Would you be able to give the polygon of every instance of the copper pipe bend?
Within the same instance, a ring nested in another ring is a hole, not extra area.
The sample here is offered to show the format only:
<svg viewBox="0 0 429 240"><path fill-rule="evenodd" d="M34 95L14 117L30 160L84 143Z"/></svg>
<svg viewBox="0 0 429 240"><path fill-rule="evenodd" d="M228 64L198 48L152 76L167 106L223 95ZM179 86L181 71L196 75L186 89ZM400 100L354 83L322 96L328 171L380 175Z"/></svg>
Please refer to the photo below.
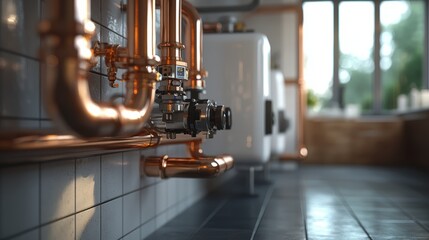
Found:
<svg viewBox="0 0 429 240"><path fill-rule="evenodd" d="M126 85L127 90L124 104L120 105L97 103L93 101L90 95L88 84L88 73L91 57L90 40L95 28L90 19L90 1L62 0L47 0L48 12L48 19L40 24L40 30L42 38L42 50L46 73L46 86L45 101L51 117L61 126L73 132L78 136L87 138L129 136L139 133L150 116L155 94L155 82L157 78L157 73L154 67L148 64L142 65L135 64L128 67L128 75L130 79ZM149 60L156 59L154 35L155 25L155 0L131 0L128 17L128 24L133 23L128 28L128 40L129 58L135 60L144 59ZM85 6L76 7L78 3ZM144 12L137 11L143 8ZM141 26L144 23L148 25Z"/></svg>

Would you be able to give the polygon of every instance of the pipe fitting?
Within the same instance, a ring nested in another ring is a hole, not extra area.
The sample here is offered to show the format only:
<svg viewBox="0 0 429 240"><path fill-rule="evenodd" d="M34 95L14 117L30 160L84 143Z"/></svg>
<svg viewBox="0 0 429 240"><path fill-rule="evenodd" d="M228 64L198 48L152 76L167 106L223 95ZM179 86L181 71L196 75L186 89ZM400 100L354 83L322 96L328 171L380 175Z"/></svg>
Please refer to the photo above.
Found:
<svg viewBox="0 0 429 240"><path fill-rule="evenodd" d="M152 177L169 178L173 177L184 178L207 178L219 176L233 167L234 163L232 156L228 155L210 156L205 156L200 146L202 141L192 141L187 143L188 149L191 156L190 158L172 158L167 155L165 155L158 157L146 157L141 159L144 173L148 176Z"/></svg>
<svg viewBox="0 0 429 240"><path fill-rule="evenodd" d="M150 177L159 177L164 179L173 177L182 178L207 178L219 176L233 167L233 158L229 155L222 155L214 157L194 158L172 158L167 155L159 157L151 157L143 158L145 174Z"/></svg>
<svg viewBox="0 0 429 240"><path fill-rule="evenodd" d="M155 0L130 0L127 17L128 23L128 56L124 59L122 55L125 49L115 46L111 49L117 56L111 56L106 64L111 66L110 81L116 79L115 67L121 66L128 69L127 78L127 91L124 105L102 104L94 102L91 98L88 85L88 72L91 66L92 54L90 47L90 41L94 27L90 20L90 0L79 1L75 0L47 0L48 12L48 20L41 23L40 30L42 41L42 58L46 64L46 89L45 100L49 114L58 124L84 138L131 136L140 132L145 122L150 116L154 100L155 92L154 84L158 79L154 68L157 58L155 54ZM140 71L144 74L135 74ZM87 6L76 6L83 4Z"/></svg>

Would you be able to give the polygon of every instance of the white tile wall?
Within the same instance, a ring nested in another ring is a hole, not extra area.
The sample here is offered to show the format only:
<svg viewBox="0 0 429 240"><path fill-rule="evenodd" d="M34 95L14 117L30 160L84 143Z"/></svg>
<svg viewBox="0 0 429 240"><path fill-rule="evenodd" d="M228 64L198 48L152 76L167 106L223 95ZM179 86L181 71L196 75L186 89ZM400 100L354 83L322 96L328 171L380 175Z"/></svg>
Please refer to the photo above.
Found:
<svg viewBox="0 0 429 240"><path fill-rule="evenodd" d="M133 151L123 152L123 193L128 193L132 191L134 191L140 188L140 151L136 150Z"/></svg>
<svg viewBox="0 0 429 240"><path fill-rule="evenodd" d="M81 211L88 208L96 205L100 203L101 183L101 167L100 156L96 156L94 157L77 159L76 162L76 211Z"/></svg>
<svg viewBox="0 0 429 240"><path fill-rule="evenodd" d="M0 119L0 131L10 131L16 129L30 129L28 130L36 129L39 127L40 121L38 120L31 120L11 119Z"/></svg>
<svg viewBox="0 0 429 240"><path fill-rule="evenodd" d="M152 233L157 229L156 226L156 221L157 220L153 219L147 223L140 228L141 238L142 239L146 238L148 236Z"/></svg>
<svg viewBox="0 0 429 240"><path fill-rule="evenodd" d="M120 10L121 2L125 3L128 1L120 0L112 0L108 1L101 1L101 24L105 26L111 30L124 36L126 20L126 14Z"/></svg>
<svg viewBox="0 0 429 240"><path fill-rule="evenodd" d="M123 230L124 234L127 234L134 230L140 226L140 212L141 214L140 205L140 191L136 191L131 193L124 196L123 199Z"/></svg>
<svg viewBox="0 0 429 240"><path fill-rule="evenodd" d="M142 239L140 237L140 229L137 229L135 230L124 237L123 240L138 240Z"/></svg>
<svg viewBox="0 0 429 240"><path fill-rule="evenodd" d="M37 58L40 41L37 32L37 27L40 11L34 11L40 8L40 1L10 0L2 0L1 3L0 19L7 19L12 16L11 21L0 23L0 42L1 48L34 58Z"/></svg>
<svg viewBox="0 0 429 240"><path fill-rule="evenodd" d="M155 188L156 200L156 215L158 215L166 211L168 207L168 181L171 181L169 180L163 180L157 184Z"/></svg>
<svg viewBox="0 0 429 240"><path fill-rule="evenodd" d="M92 208L82 212L76 214L76 239L87 240L100 240L101 238L101 230L100 226L101 222L101 208L102 207L99 206Z"/></svg>
<svg viewBox="0 0 429 240"><path fill-rule="evenodd" d="M0 115L2 116L24 118L33 118L38 119L40 115L39 108L39 64L37 61L27 58L0 51Z"/></svg>
<svg viewBox="0 0 429 240"><path fill-rule="evenodd" d="M156 216L156 208L157 204L156 199L156 194L155 190L156 186L152 185L143 189L140 191L141 197L140 196L141 212L141 224L145 224Z"/></svg>
<svg viewBox="0 0 429 240"><path fill-rule="evenodd" d="M40 214L39 209L39 193L40 189L39 178L39 163L25 166L5 168L0 171L0 219L1 224L0 229L0 238L10 236L39 225Z"/></svg>
<svg viewBox="0 0 429 240"><path fill-rule="evenodd" d="M198 180L175 179L163 180L141 176L140 155L150 156L168 154L174 156L186 156L184 145L114 153L79 159L69 159L10 167L0 166L0 240L71 239L143 239L160 226L196 201L209 190ZM36 27L45 4L45 0L1 0L0 19L3 19L5 11L16 11L18 15L18 23L14 30L0 22L0 133L6 130L50 128L55 127L46 113L41 100L44 95L44 73L38 58L39 40ZM126 45L125 37L126 31L125 14L120 11L119 6L120 0L92 0L92 18L96 23L96 34L93 39ZM118 82L121 86L117 89L112 89L104 75L106 68L102 64L95 67L89 75L89 86L91 95L94 101L111 101L112 96L124 93L124 82Z"/></svg>
<svg viewBox="0 0 429 240"><path fill-rule="evenodd" d="M48 225L45 226L41 228L41 238L44 240L59 240L57 239L66 240L75 240L75 216L72 216L65 218Z"/></svg>
<svg viewBox="0 0 429 240"><path fill-rule="evenodd" d="M39 236L39 234L40 230L38 229L34 230L33 230L12 238L9 240L36 240L40 239Z"/></svg>
<svg viewBox="0 0 429 240"><path fill-rule="evenodd" d="M41 223L46 223L66 216L75 213L75 160L67 160L65 161L42 163L41 168Z"/></svg>
<svg viewBox="0 0 429 240"><path fill-rule="evenodd" d="M123 193L122 186L123 186L122 181L122 153L114 153L116 154L103 155L101 158L101 201L103 202L119 196Z"/></svg>
<svg viewBox="0 0 429 240"><path fill-rule="evenodd" d="M123 223L122 214L122 204L123 198L118 198L101 205L101 238L104 240L114 240L118 239L123 236L122 221Z"/></svg>

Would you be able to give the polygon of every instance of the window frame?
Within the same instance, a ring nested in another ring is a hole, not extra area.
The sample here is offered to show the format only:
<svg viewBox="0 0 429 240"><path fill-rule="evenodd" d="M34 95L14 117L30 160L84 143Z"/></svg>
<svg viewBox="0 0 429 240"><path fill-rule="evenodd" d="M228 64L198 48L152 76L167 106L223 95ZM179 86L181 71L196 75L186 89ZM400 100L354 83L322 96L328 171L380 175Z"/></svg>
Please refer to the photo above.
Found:
<svg viewBox="0 0 429 240"><path fill-rule="evenodd" d="M381 45L380 40L382 28L380 17L380 12L381 2L385 2L390 0L358 0L362 1L374 2L374 45L373 60L374 64L373 81L373 102L372 111L363 114L379 115L393 112L390 110L384 110L382 106L383 102L382 97L382 80L380 62L380 51ZM333 75L331 105L337 107L341 100L340 97L340 83L339 78L340 62L339 62L341 53L340 53L339 30L339 7L341 2L349 2L354 0L302 0L302 5L306 2L332 2L333 6L333 25L334 23L333 38L334 41L333 46ZM425 0L408 0L411 1L418 1L423 2L425 11L424 18L424 37L423 41L424 45L424 49L422 81L422 89L429 89L429 75L428 71L429 67L429 35L428 37L429 29L429 3Z"/></svg>

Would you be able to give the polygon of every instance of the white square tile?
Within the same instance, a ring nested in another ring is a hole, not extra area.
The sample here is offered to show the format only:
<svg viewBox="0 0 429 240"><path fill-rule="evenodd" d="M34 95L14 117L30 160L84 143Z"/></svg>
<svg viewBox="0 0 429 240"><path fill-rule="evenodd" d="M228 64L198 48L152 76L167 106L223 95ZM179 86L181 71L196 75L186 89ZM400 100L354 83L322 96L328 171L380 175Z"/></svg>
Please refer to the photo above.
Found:
<svg viewBox="0 0 429 240"><path fill-rule="evenodd" d="M40 125L40 121L38 120L28 120L8 119L0 119L0 130L7 132L5 131L29 130L38 130Z"/></svg>
<svg viewBox="0 0 429 240"><path fill-rule="evenodd" d="M9 23L4 22L0 26L0 44L1 48L5 49L35 58L38 58L38 51L40 40L38 33L36 30L38 26L40 10L40 1L10 0L3 0L1 6L5 10L0 12L0 14L15 14L16 20ZM7 16L3 15L1 19L5 19Z"/></svg>
<svg viewBox="0 0 429 240"><path fill-rule="evenodd" d="M39 164L33 164L17 167L4 168L0 170L0 226L0 237L6 237L34 227L39 224L39 193L40 187L39 168Z"/></svg>
<svg viewBox="0 0 429 240"><path fill-rule="evenodd" d="M123 235L122 226L122 219L123 215L122 208L122 198L118 198L108 202L101 205L101 239L106 240L114 240L119 239Z"/></svg>
<svg viewBox="0 0 429 240"><path fill-rule="evenodd" d="M120 6L121 8L121 1L126 4L126 1L120 0L111 0L109 1L101 1L101 24L115 32L119 34L123 35L124 26L126 13L121 11Z"/></svg>
<svg viewBox="0 0 429 240"><path fill-rule="evenodd" d="M41 217L42 223L44 223L66 216L75 212L75 160L65 160L63 161L42 163L41 170Z"/></svg>
<svg viewBox="0 0 429 240"><path fill-rule="evenodd" d="M54 125L53 121L49 120L41 120L40 123L40 129L54 129Z"/></svg>
<svg viewBox="0 0 429 240"><path fill-rule="evenodd" d="M159 214L158 213L155 219L156 223L156 228L160 228L161 227L167 223L169 219L168 218L168 211L164 211L163 213Z"/></svg>
<svg viewBox="0 0 429 240"><path fill-rule="evenodd" d="M101 10L101 5L100 0L91 0L91 20L98 22L100 22Z"/></svg>
<svg viewBox="0 0 429 240"><path fill-rule="evenodd" d="M3 52L0 52L0 71L0 100L1 108L0 114L3 116L32 118L39 118L40 114L39 112L40 108L39 93L39 63L36 61Z"/></svg>
<svg viewBox="0 0 429 240"><path fill-rule="evenodd" d="M101 171L100 160L100 156L96 156L94 157L77 159L76 162L76 211L80 211L93 206L100 202L101 182L101 177L100 169Z"/></svg>
<svg viewBox="0 0 429 240"><path fill-rule="evenodd" d="M88 84L90 95L93 101L96 102L100 102L101 96L101 76L97 74L93 73L89 73L88 76Z"/></svg>
<svg viewBox="0 0 429 240"><path fill-rule="evenodd" d="M144 239L154 232L157 228L156 227L156 221L157 220L153 219L152 220L143 225L140 229L141 239Z"/></svg>
<svg viewBox="0 0 429 240"><path fill-rule="evenodd" d="M101 87L101 98L100 102L109 103L119 104L123 104L124 100L124 91L125 81L116 80L115 84L118 84L118 87L114 88L109 85L110 84L107 78L107 77L102 76L100 85ZM119 73L117 76L121 76Z"/></svg>
<svg viewBox="0 0 429 240"><path fill-rule="evenodd" d="M33 230L29 232L27 232L23 234L16 237L11 238L10 240L38 240L39 238L39 233L40 229L35 229L37 230Z"/></svg>
<svg viewBox="0 0 429 240"><path fill-rule="evenodd" d="M141 162L140 169L140 187L144 187L155 183L157 178L153 177L149 177L145 175L144 170L144 164L145 163ZM156 148L149 148L140 151L141 158L151 156L157 156L156 153Z"/></svg>
<svg viewBox="0 0 429 240"><path fill-rule="evenodd" d="M81 212L76 215L76 239L85 240L99 240L101 239L100 218L100 206L96 206L98 207L91 208L85 211Z"/></svg>
<svg viewBox="0 0 429 240"><path fill-rule="evenodd" d="M157 206L156 199L156 193L155 189L156 187L157 186L153 185L143 189L140 191L141 195L140 194L141 214L141 223L144 224L155 217L156 211L156 204Z"/></svg>
<svg viewBox="0 0 429 240"><path fill-rule="evenodd" d="M176 179L177 189L177 198L179 202L180 202L186 199L187 195L187 188L186 179Z"/></svg>
<svg viewBox="0 0 429 240"><path fill-rule="evenodd" d="M137 149L136 151L132 151L124 152L123 155L123 192L126 193L139 189L140 185L140 153Z"/></svg>
<svg viewBox="0 0 429 240"><path fill-rule="evenodd" d="M49 224L41 228L41 236L43 240L59 240L57 239L66 240L75 240L75 216L71 216Z"/></svg>
<svg viewBox="0 0 429 240"><path fill-rule="evenodd" d="M141 192L137 191L130 194L125 195L123 198L123 233L126 234L132 231L140 225L140 212L141 214L140 205L140 193Z"/></svg>
<svg viewBox="0 0 429 240"><path fill-rule="evenodd" d="M116 153L114 154L110 154L101 156L101 201L103 202L118 196L122 195L122 185L123 187L122 178L122 153Z"/></svg>
<svg viewBox="0 0 429 240"><path fill-rule="evenodd" d="M157 215L165 211L168 207L168 180L164 180L156 184L156 215Z"/></svg>
<svg viewBox="0 0 429 240"><path fill-rule="evenodd" d="M169 208L174 205L177 201L176 197L177 195L176 191L177 189L176 183L176 179L169 179L167 182L168 187L167 188L167 195L168 203L167 205Z"/></svg>
<svg viewBox="0 0 429 240"><path fill-rule="evenodd" d="M93 35L91 39L91 46L93 46L94 42L99 41L97 42L101 42L101 28L100 24L96 23L94 23L95 25L95 30ZM100 57L102 56L97 56L96 58L97 62L95 66L90 69L92 73L93 72L100 73L101 71L101 65L105 65L104 58ZM91 1L93 5L94 2L95 1Z"/></svg>
<svg viewBox="0 0 429 240"><path fill-rule="evenodd" d="M124 237L123 240L138 240L142 239L140 237L140 228L139 228L135 230L129 234Z"/></svg>

